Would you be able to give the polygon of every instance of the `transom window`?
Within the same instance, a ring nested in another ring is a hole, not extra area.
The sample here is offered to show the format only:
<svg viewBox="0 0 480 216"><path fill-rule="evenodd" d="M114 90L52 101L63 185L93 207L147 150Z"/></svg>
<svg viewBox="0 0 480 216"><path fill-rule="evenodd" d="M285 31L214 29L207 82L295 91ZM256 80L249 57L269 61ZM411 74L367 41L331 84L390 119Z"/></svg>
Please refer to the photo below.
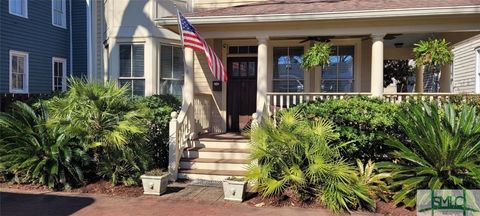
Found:
<svg viewBox="0 0 480 216"><path fill-rule="evenodd" d="M120 45L120 69L119 84L123 86L127 84L132 95L145 96L145 88L144 65L144 44L130 44L128 45Z"/></svg>
<svg viewBox="0 0 480 216"><path fill-rule="evenodd" d="M10 51L10 62L9 66L10 78L10 92L13 93L28 93L28 69L29 71L28 62L28 53L16 51Z"/></svg>
<svg viewBox="0 0 480 216"><path fill-rule="evenodd" d="M182 89L184 81L184 69L183 52L182 48L173 46L162 45L160 55L160 94L170 94L181 97L182 95Z"/></svg>
<svg viewBox="0 0 480 216"><path fill-rule="evenodd" d="M302 58L304 51L303 45L298 47L274 47L273 50L274 65L273 78L273 92L304 92L304 72L301 68Z"/></svg>
<svg viewBox="0 0 480 216"><path fill-rule="evenodd" d="M52 90L55 91L65 91L66 89L66 59L53 57L52 62Z"/></svg>
<svg viewBox="0 0 480 216"><path fill-rule="evenodd" d="M228 46L229 54L256 54L258 53L258 49L257 46Z"/></svg>
<svg viewBox="0 0 480 216"><path fill-rule="evenodd" d="M9 13L15 15L27 18L28 16L28 1L26 0L9 0Z"/></svg>
<svg viewBox="0 0 480 216"><path fill-rule="evenodd" d="M66 28L66 0L52 0L52 24L59 27Z"/></svg>
<svg viewBox="0 0 480 216"><path fill-rule="evenodd" d="M321 88L323 92L353 92L354 76L354 46L332 46L332 52L330 55L330 64L324 67L322 71L322 75Z"/></svg>

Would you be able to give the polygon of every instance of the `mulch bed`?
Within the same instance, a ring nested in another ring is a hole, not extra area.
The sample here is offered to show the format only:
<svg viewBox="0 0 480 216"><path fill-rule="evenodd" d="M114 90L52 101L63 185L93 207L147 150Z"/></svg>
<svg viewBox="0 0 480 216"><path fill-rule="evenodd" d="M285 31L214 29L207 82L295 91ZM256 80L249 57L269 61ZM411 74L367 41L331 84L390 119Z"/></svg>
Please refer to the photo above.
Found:
<svg viewBox="0 0 480 216"><path fill-rule="evenodd" d="M280 197L266 197L256 196L252 197L246 201L250 205L260 207L268 206L277 207L285 207L290 206L290 207L313 208L326 208L317 201L313 200L309 202L302 202L297 196L290 192L286 192L285 194ZM376 201L377 207L375 213L391 216L415 216L416 212L401 206L397 206L393 203L386 203L382 201Z"/></svg>
<svg viewBox="0 0 480 216"><path fill-rule="evenodd" d="M88 184L88 185L79 188L75 188L64 191L66 192L81 193L92 194L101 194L110 196L133 197L138 197L143 195L143 188L140 186L127 186L121 185L113 186L110 182L101 180L97 182ZM56 190L54 190L42 185L24 184L20 184L0 183L0 188L4 188L15 189L34 192L52 192Z"/></svg>

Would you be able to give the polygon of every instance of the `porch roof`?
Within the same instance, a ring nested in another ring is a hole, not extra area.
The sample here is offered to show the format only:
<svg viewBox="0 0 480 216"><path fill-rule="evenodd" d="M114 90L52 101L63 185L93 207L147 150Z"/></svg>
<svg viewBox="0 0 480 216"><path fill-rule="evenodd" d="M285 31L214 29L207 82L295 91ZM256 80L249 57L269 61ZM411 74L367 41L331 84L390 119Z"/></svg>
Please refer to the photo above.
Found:
<svg viewBox="0 0 480 216"><path fill-rule="evenodd" d="M430 16L447 15L480 14L480 0L268 0L261 2L216 9L195 12L186 14L190 22L194 24L213 24L244 23L295 21L329 20L350 19L381 18L398 17ZM163 17L156 20L158 25L170 28L177 24L176 17Z"/></svg>

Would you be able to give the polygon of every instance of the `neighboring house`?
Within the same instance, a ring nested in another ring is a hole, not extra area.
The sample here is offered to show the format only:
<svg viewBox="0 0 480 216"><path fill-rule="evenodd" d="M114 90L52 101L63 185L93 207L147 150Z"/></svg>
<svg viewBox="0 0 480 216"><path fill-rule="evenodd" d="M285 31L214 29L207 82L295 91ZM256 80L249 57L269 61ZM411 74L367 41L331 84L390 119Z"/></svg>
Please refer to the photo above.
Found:
<svg viewBox="0 0 480 216"><path fill-rule="evenodd" d="M25 94L48 93L55 91L61 91L66 89L66 80L68 76L81 76L87 74L87 28L87 6L86 1L68 0L0 0L0 93L18 93Z"/></svg>

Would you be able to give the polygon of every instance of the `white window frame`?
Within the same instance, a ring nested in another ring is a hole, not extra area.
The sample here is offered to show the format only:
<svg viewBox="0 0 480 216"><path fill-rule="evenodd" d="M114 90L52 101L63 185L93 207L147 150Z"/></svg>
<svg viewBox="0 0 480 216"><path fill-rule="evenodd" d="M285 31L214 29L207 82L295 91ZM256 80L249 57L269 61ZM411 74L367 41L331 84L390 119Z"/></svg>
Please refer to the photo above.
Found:
<svg viewBox="0 0 480 216"><path fill-rule="evenodd" d="M67 60L64 58L53 57L52 60L52 91L55 91L55 63L62 63L63 65L62 72L62 84L61 82L62 87L61 92L66 91L66 87L67 69Z"/></svg>
<svg viewBox="0 0 480 216"><path fill-rule="evenodd" d="M476 61L476 69L475 73L476 81L476 93L480 93L480 47L479 47L475 49Z"/></svg>
<svg viewBox="0 0 480 216"><path fill-rule="evenodd" d="M158 94L166 94L162 92L161 91L161 85L163 81L184 81L185 79L185 77L181 78L183 79L175 78L163 78L162 76L161 65L158 67L158 87L157 85L158 90ZM158 58L158 62L161 64L162 56L161 53L162 46L167 46L172 47L172 70L173 68L173 60L174 62L173 55L173 48L182 48L182 46L178 44L170 44L160 43L159 47ZM183 95L183 84L182 86L182 97ZM167 93L172 95L174 95L171 93ZM183 49L182 52L184 52Z"/></svg>
<svg viewBox="0 0 480 216"><path fill-rule="evenodd" d="M25 11L25 14L20 14L15 12L11 10L11 4L16 0L9 0L9 2L7 3L9 3L8 7L9 9L9 13L13 15L25 18L28 18L28 0L20 0L23 1L23 6L24 6L23 10Z"/></svg>
<svg viewBox="0 0 480 216"><path fill-rule="evenodd" d="M9 92L12 93L21 93L25 94L29 92L29 85L28 87L29 79L29 54L26 52L16 51L14 50L10 50L9 55ZM23 89L13 89L12 87L13 82L12 78L12 58L13 56L22 57L24 57L24 61L25 65L24 66L24 70Z"/></svg>
<svg viewBox="0 0 480 216"><path fill-rule="evenodd" d="M62 18L62 25L56 24L55 21L55 11L54 2L57 0L51 0L52 14L52 25L58 27L66 29L66 0L61 0L62 2L62 10L63 11Z"/></svg>
<svg viewBox="0 0 480 216"><path fill-rule="evenodd" d="M119 51L121 46L129 46L131 47L130 52L130 77L126 77L119 75L117 79L119 84L120 82L120 80L144 80L145 84L144 89L144 95L146 95L146 83L147 81L145 77L146 70L145 69L145 59L146 57L145 52L146 54L145 48L145 44L143 43L120 43L118 47ZM142 77L134 77L133 74L134 57L133 52L133 46L135 46L136 45L143 45L144 51L143 55L144 67L144 72ZM129 94L133 95L133 86L131 86L131 93ZM121 62L121 60L120 57L118 63L120 64ZM121 66L119 65L119 70Z"/></svg>

